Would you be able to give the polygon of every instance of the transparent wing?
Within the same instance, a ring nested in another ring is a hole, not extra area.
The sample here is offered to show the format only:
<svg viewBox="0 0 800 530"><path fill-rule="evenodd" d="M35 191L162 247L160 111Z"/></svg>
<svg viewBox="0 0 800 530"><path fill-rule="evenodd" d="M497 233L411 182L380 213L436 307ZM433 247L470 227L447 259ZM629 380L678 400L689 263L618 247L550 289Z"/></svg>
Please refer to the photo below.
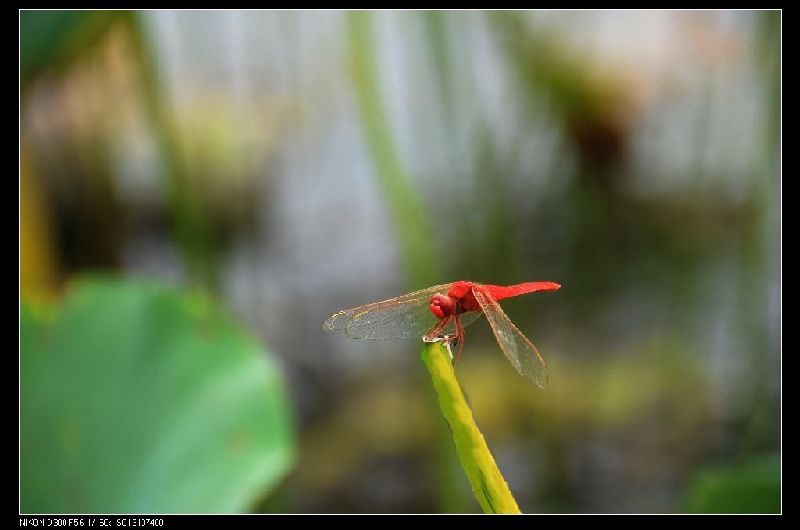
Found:
<svg viewBox="0 0 800 530"><path fill-rule="evenodd" d="M546 364L540 353L528 338L523 335L504 312L496 300L489 295L473 288L473 293L484 313L503 352L519 374L532 380L542 389L546 386L548 377Z"/></svg>
<svg viewBox="0 0 800 530"><path fill-rule="evenodd" d="M475 322L484 313L481 311L472 311L470 312L462 313L460 316L461 323L464 328Z"/></svg>
<svg viewBox="0 0 800 530"><path fill-rule="evenodd" d="M431 297L437 293L446 294L452 284L442 284L387 300L364 305L336 312L327 318L323 324L323 329L327 331L343 330L348 337L363 339L389 339L420 338L439 321L428 309Z"/></svg>

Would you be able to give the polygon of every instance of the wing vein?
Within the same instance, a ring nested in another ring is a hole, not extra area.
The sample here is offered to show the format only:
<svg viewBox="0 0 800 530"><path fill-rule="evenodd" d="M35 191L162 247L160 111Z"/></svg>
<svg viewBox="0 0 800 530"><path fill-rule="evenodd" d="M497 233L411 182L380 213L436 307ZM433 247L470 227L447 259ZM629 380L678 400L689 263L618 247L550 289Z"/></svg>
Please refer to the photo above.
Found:
<svg viewBox="0 0 800 530"><path fill-rule="evenodd" d="M477 288L473 288L472 292L482 309L503 352L519 374L532 380L543 389L547 383L547 369L545 361L535 346L513 323L501 308L498 302L488 294Z"/></svg>

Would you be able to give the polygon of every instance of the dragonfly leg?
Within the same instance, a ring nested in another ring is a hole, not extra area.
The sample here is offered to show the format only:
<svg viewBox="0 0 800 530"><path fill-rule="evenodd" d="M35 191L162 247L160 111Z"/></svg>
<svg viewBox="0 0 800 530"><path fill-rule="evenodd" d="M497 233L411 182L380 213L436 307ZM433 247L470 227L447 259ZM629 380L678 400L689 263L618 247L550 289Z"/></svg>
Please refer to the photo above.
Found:
<svg viewBox="0 0 800 530"><path fill-rule="evenodd" d="M455 329L455 342L457 342L457 349L455 357L453 357L453 364L454 366L461 356L465 340L465 334L464 329L461 323L458 315L454 315Z"/></svg>
<svg viewBox="0 0 800 530"><path fill-rule="evenodd" d="M452 316L448 316L443 318L434 326L422 337L424 342L435 342L443 338L447 341L447 337L439 337L440 333L445 329L451 320Z"/></svg>

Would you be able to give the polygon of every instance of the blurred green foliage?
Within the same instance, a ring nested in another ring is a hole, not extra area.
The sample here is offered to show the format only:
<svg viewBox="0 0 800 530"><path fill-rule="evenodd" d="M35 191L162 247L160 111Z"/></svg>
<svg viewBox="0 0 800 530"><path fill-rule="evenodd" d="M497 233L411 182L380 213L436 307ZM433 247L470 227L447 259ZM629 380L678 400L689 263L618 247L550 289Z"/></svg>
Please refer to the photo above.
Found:
<svg viewBox="0 0 800 530"><path fill-rule="evenodd" d="M101 11L50 11L46 10L36 11L25 10L20 12L20 71L21 81L26 82L34 76L48 67L68 60L76 55L103 32L113 18L123 12Z"/></svg>
<svg viewBox="0 0 800 530"><path fill-rule="evenodd" d="M59 308L35 308L23 303L21 314L21 512L122 512L244 512L288 471L294 460L294 432L281 374L273 359L203 296L179 295L149 282L91 279L74 286Z"/></svg>
<svg viewBox="0 0 800 530"><path fill-rule="evenodd" d="M694 478L688 490L686 502L686 511L694 513L779 513L781 509L781 471L779 454L770 454L750 458L740 463L731 465L710 467L699 472Z"/></svg>
<svg viewBox="0 0 800 530"><path fill-rule="evenodd" d="M374 55L375 44L371 12L355 11L347 13L348 53L364 136L375 168L375 177L381 187L395 226L404 266L410 283L414 285L425 285L433 283L438 276L431 234L432 223L418 191L408 174L396 147L388 117L385 110L378 81L378 64Z"/></svg>

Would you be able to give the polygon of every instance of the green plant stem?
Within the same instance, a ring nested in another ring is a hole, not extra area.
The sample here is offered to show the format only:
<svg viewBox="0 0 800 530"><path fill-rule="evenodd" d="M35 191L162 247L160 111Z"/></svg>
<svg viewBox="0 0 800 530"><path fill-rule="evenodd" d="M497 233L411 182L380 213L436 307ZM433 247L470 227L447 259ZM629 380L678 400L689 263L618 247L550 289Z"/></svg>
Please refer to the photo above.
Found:
<svg viewBox="0 0 800 530"><path fill-rule="evenodd" d="M451 429L459 459L470 483L475 496L485 513L521 513L519 508L487 445L483 436L476 424L455 374L450 356L446 349L440 342L425 344L421 357L429 372L438 397L440 407Z"/></svg>

